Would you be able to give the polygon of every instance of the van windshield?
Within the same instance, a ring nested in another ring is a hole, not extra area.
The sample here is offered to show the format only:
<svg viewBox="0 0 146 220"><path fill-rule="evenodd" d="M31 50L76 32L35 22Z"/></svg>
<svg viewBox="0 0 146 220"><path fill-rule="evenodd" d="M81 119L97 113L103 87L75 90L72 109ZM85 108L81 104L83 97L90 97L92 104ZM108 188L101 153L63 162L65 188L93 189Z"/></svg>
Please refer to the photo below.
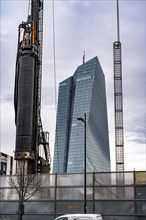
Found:
<svg viewBox="0 0 146 220"><path fill-rule="evenodd" d="M68 217L61 217L56 220L68 220Z"/></svg>

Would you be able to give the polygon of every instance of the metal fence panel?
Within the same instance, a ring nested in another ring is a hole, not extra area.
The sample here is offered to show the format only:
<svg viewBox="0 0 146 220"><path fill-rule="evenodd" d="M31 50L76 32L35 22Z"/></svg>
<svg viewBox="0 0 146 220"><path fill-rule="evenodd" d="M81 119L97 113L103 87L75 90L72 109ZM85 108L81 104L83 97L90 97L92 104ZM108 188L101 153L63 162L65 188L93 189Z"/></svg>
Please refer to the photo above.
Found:
<svg viewBox="0 0 146 220"><path fill-rule="evenodd" d="M146 220L146 172L141 171L135 172L130 172L118 173L114 172L108 173L87 173L87 184L86 188L87 196L87 213L102 213L104 220ZM84 209L84 173L80 174L57 174L53 175L45 174L40 174L39 176L43 181L44 184L42 189L29 200L30 201L25 202L25 214L23 218L25 220L53 220L57 216L61 214L78 213L83 213ZM15 190L10 186L9 181L10 176L0 176L0 220L13 220L18 219L18 196ZM124 177L124 182L117 181L117 177L121 175Z"/></svg>
<svg viewBox="0 0 146 220"><path fill-rule="evenodd" d="M63 201L65 202L59 201L61 202L57 202L56 205L56 213L59 217L59 215L71 213L71 214L76 213L83 213L84 211L84 202L80 201L77 202L73 201ZM87 202L87 208L88 206L87 212L89 213L93 213L93 203L91 202Z"/></svg>
<svg viewBox="0 0 146 220"><path fill-rule="evenodd" d="M32 200L36 199L37 200L55 200L55 188L46 187L44 188L43 188L35 195L30 199Z"/></svg>
<svg viewBox="0 0 146 220"><path fill-rule="evenodd" d="M114 215L116 216L103 216L104 220L135 220L135 219L133 216L120 216ZM146 219L141 219L142 220L146 220ZM140 220L138 219L136 219L136 220Z"/></svg>
<svg viewBox="0 0 146 220"><path fill-rule="evenodd" d="M146 201L146 186L137 186L135 187L136 191L136 199L145 199Z"/></svg>
<svg viewBox="0 0 146 220"><path fill-rule="evenodd" d="M83 186L84 184L84 174L58 174L57 177L57 186ZM87 173L86 177L87 179L87 186L92 186L93 184L93 174L91 173Z"/></svg>
<svg viewBox="0 0 146 220"><path fill-rule="evenodd" d="M137 214L142 215L140 214L145 215L145 219L146 217L146 200L144 201L138 201L136 204Z"/></svg>
<svg viewBox="0 0 146 220"><path fill-rule="evenodd" d="M30 214L47 214L54 213L55 208L53 207L55 207L54 202L46 201L27 201L29 202L25 202L25 213Z"/></svg>
<svg viewBox="0 0 146 220"><path fill-rule="evenodd" d="M55 215L44 215L40 214L42 215L36 214L38 215L23 215L23 220L54 220L55 219ZM18 220L18 218L19 220L18 215L2 215L1 217L0 215L0 220Z"/></svg>
<svg viewBox="0 0 146 220"><path fill-rule="evenodd" d="M59 187L61 188L57 188L57 194L56 199L59 200L83 200L84 198L84 188L66 188L68 187L63 188ZM92 200L93 198L93 188L89 187L87 187L87 200Z"/></svg>
<svg viewBox="0 0 146 220"><path fill-rule="evenodd" d="M133 215L134 213L134 202L132 201L109 201L111 202L107 201L96 201L95 206L95 212L101 213L103 215L113 215L114 212L114 215Z"/></svg>
<svg viewBox="0 0 146 220"><path fill-rule="evenodd" d="M127 199L125 200L130 199L134 199L134 191L133 187L129 186L131 187L114 187L107 186L103 187L103 186L101 187L97 186L99 187L95 187L95 199L97 200L104 199L108 199L115 200L115 199L120 200ZM120 188L123 188L121 189L125 192L122 195L122 196L118 194L118 192Z"/></svg>
<svg viewBox="0 0 146 220"><path fill-rule="evenodd" d="M18 210L18 201L4 201L6 202L2 201L4 202L0 202L0 214L17 214Z"/></svg>

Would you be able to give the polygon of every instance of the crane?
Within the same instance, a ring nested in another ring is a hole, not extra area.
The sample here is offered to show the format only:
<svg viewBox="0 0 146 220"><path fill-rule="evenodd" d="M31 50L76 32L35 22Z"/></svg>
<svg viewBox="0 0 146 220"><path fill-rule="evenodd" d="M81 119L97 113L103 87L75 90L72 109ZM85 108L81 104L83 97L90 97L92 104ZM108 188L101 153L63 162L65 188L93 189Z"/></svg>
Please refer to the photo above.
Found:
<svg viewBox="0 0 146 220"><path fill-rule="evenodd" d="M114 99L115 119L115 143L116 163L116 181L117 185L125 184L124 183L124 138L123 119L123 101L122 82L122 65L121 46L120 38L119 23L119 4L118 0L117 1L117 41L115 41L113 45L113 49L114 57L113 55L114 63ZM124 188L118 187L117 188L117 195L121 197L122 198L124 198L125 194Z"/></svg>
<svg viewBox="0 0 146 220"><path fill-rule="evenodd" d="M123 101L122 82L122 66L121 47L120 37L119 28L119 7L118 0L117 1L117 41L113 43L114 61L114 98L115 116L115 136L116 154L116 171L119 172L124 172L124 140L123 121Z"/></svg>
<svg viewBox="0 0 146 220"><path fill-rule="evenodd" d="M16 128L15 158L18 162L25 161L27 168L27 173L46 173L50 172L50 166L51 158L50 160L49 137L49 133L43 131L40 110L41 112L41 90L42 68L42 56L43 34L43 0L31 0L31 13L28 17L26 22L21 23L18 28L18 44L16 62L15 84L14 95L15 120ZM39 150L43 146L44 157L40 156Z"/></svg>

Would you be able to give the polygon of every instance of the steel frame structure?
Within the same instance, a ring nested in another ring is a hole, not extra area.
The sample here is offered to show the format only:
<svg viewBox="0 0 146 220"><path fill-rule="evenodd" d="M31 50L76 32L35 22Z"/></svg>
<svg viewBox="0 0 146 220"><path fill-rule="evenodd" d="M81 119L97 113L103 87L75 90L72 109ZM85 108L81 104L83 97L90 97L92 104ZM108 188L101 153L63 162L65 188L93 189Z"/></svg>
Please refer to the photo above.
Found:
<svg viewBox="0 0 146 220"><path fill-rule="evenodd" d="M124 170L124 139L123 120L123 102L122 83L122 62L121 47L120 36L119 17L119 7L118 0L117 1L117 41L113 43L113 47L114 71L114 100L115 120L115 144L116 164L116 172L123 172ZM120 176L117 176L117 181L122 182L125 180Z"/></svg>
<svg viewBox="0 0 146 220"><path fill-rule="evenodd" d="M123 122L123 105L122 86L122 74L121 55L121 44L118 40L117 42L114 42L114 99L115 117L115 137L116 155L116 170L117 172L122 171L124 171L124 141Z"/></svg>

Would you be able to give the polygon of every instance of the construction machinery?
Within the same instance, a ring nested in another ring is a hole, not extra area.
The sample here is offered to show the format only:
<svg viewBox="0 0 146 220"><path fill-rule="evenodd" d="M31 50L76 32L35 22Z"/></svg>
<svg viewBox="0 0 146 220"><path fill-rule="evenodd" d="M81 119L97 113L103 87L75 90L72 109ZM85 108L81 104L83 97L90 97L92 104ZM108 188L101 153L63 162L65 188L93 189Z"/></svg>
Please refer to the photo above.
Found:
<svg viewBox="0 0 146 220"><path fill-rule="evenodd" d="M123 119L123 101L122 82L122 57L121 50L122 48L120 40L119 19L119 4L118 0L117 1L117 41L114 42L113 47L114 70L114 99L115 119L115 143L116 163L116 181L117 185L123 185L125 181L124 174L124 138ZM123 187L117 187L116 192L117 196L121 198L125 198L125 191Z"/></svg>
<svg viewBox="0 0 146 220"><path fill-rule="evenodd" d="M15 115L16 133L15 158L18 162L25 161L27 168L27 173L48 173L50 170L50 160L49 137L49 133L43 131L40 112L41 108L41 90L42 68L42 55L43 33L43 0L31 0L31 12L28 16L27 21L20 24L18 30L18 45L16 63L15 85L14 98ZM43 149L44 156L40 156L40 149Z"/></svg>
<svg viewBox="0 0 146 220"><path fill-rule="evenodd" d="M115 116L115 139L116 157L116 171L119 172L124 172L124 139L123 120L123 101L122 82L122 65L121 46L120 38L119 23L119 7L118 0L117 1L117 41L113 43L114 65L114 98Z"/></svg>

